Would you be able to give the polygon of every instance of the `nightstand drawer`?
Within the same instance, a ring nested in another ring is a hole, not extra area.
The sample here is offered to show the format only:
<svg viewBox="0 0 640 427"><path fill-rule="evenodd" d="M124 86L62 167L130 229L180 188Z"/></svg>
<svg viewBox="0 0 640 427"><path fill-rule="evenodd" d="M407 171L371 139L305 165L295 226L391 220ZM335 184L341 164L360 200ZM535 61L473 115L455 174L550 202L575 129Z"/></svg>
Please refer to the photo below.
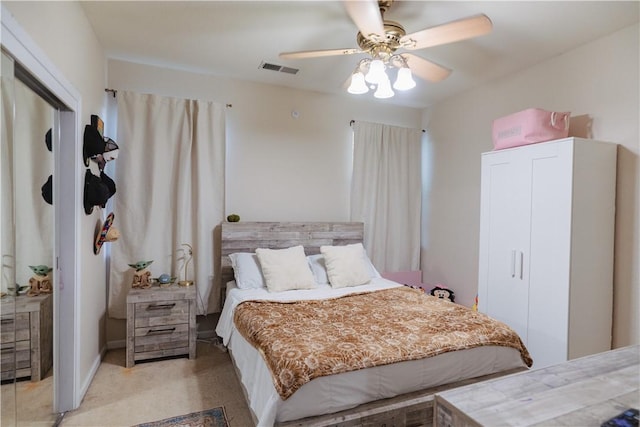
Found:
<svg viewBox="0 0 640 427"><path fill-rule="evenodd" d="M0 318L0 343L11 343L17 341L30 340L30 314L26 312L24 313L17 313L14 315L5 315Z"/></svg>
<svg viewBox="0 0 640 427"><path fill-rule="evenodd" d="M17 370L26 370L26 376L30 375L31 364L30 353L30 341L26 340L27 341L19 341L0 345L0 363L2 371L2 379L7 379L14 378L13 374L14 368ZM17 377L25 376L18 373Z"/></svg>
<svg viewBox="0 0 640 427"><path fill-rule="evenodd" d="M185 300L169 300L167 301L145 302L135 304L135 328L146 328L156 326L171 325L185 323L189 323L189 301Z"/></svg>
<svg viewBox="0 0 640 427"><path fill-rule="evenodd" d="M134 353L138 353L189 347L189 325L186 323L175 325L166 325L144 328L135 328L135 336Z"/></svg>

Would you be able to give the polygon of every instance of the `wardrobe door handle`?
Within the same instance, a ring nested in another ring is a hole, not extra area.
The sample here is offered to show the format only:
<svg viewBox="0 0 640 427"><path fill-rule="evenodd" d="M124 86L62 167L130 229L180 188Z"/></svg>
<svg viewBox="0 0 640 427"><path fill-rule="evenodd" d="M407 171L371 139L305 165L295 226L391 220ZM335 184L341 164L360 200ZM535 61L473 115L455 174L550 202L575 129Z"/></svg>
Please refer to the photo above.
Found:
<svg viewBox="0 0 640 427"><path fill-rule="evenodd" d="M511 251L511 277L513 278L515 277L516 267L515 265L516 261L516 251L517 250L513 249Z"/></svg>
<svg viewBox="0 0 640 427"><path fill-rule="evenodd" d="M523 267L524 253L521 251L519 251L519 277L521 281L523 278Z"/></svg>

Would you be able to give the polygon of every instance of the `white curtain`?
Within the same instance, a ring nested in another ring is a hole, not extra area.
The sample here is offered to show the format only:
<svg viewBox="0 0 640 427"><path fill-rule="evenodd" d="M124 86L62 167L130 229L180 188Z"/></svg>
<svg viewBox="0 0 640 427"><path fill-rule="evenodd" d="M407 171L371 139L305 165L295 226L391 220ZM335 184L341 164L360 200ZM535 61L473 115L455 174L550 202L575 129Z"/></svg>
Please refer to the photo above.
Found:
<svg viewBox="0 0 640 427"><path fill-rule="evenodd" d="M122 91L117 92L118 136L116 142L120 149L116 167L115 179L117 190L114 196L114 226L121 232L120 240L110 243L109 316L116 318L126 318L126 296L131 286L134 271L127 265L142 261L154 261L149 267L153 278L165 273L183 280L183 265L186 259L185 243L193 247L193 260L187 265L188 279L196 282L198 315L219 310L220 300L219 280L214 273L214 229L222 222L224 210L225 106L211 102L173 98Z"/></svg>
<svg viewBox="0 0 640 427"><path fill-rule="evenodd" d="M365 248L373 263L380 272L411 271L420 270L421 178L421 130L411 129L374 123L354 122L354 148L353 173L351 193L351 220L364 222L365 234Z"/></svg>

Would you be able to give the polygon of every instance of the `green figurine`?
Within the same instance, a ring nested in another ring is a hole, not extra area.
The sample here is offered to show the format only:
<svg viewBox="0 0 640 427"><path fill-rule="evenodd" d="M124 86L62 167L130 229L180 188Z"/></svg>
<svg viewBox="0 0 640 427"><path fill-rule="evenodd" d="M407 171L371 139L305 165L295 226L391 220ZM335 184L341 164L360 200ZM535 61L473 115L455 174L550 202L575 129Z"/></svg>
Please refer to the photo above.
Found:
<svg viewBox="0 0 640 427"><path fill-rule="evenodd" d="M30 296L36 296L42 293L52 293L52 282L50 272L54 269L45 265L38 265L36 266L28 266L34 272L34 276L29 279L30 288L26 295Z"/></svg>
<svg viewBox="0 0 640 427"><path fill-rule="evenodd" d="M132 285L133 288L140 288L145 289L151 287L151 279L150 281L151 272L146 268L154 261L153 260L149 261L139 261L133 264L127 264L135 270L134 273Z"/></svg>

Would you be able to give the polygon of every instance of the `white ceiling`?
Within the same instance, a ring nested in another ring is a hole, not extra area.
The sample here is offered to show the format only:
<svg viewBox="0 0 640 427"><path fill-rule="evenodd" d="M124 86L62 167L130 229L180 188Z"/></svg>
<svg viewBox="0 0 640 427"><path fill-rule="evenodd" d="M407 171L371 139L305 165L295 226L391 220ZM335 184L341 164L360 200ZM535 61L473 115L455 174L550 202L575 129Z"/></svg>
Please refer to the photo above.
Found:
<svg viewBox="0 0 640 427"><path fill-rule="evenodd" d="M493 32L481 37L411 52L454 70L449 78L439 83L431 83L417 79L417 87L387 100L376 100L372 94L352 95L346 93L346 82L363 54L291 60L279 60L278 53L287 51L356 48L357 28L347 15L342 1L235 1L82 1L84 10L109 58L129 61L322 92L364 97L380 102L423 108L455 94L518 71L638 22L640 18L640 2L588 1L417 1L397 0L384 17L399 22L409 33L480 13L488 15L493 23ZM262 61L299 69L297 76L259 68ZM594 58L594 67L598 64L598 58Z"/></svg>

